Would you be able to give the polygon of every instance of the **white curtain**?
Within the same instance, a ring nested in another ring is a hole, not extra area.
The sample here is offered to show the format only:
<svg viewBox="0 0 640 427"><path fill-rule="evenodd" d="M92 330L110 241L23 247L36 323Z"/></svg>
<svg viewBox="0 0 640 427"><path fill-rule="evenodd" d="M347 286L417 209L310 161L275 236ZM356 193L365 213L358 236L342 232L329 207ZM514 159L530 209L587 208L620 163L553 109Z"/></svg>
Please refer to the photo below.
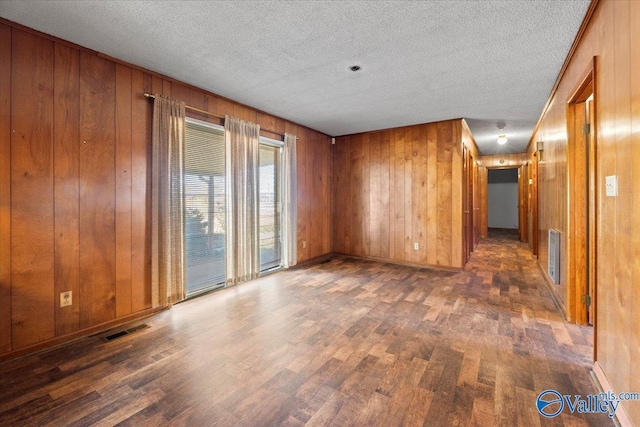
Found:
<svg viewBox="0 0 640 427"><path fill-rule="evenodd" d="M297 264L297 185L296 146L297 136L290 134L285 134L284 142L283 165L284 170L283 195L283 211L282 215L283 227L283 267L288 268Z"/></svg>
<svg viewBox="0 0 640 427"><path fill-rule="evenodd" d="M227 203L226 226L226 284L231 285L258 277L260 269L259 251L258 204L259 133L260 126L237 118L226 116L225 121L226 167L226 191Z"/></svg>
<svg viewBox="0 0 640 427"><path fill-rule="evenodd" d="M151 267L152 281L152 307L167 306L185 299L185 252L184 229L184 152L185 130L185 104L159 95L155 95L152 131L152 189L151 193L152 211L152 263Z"/></svg>

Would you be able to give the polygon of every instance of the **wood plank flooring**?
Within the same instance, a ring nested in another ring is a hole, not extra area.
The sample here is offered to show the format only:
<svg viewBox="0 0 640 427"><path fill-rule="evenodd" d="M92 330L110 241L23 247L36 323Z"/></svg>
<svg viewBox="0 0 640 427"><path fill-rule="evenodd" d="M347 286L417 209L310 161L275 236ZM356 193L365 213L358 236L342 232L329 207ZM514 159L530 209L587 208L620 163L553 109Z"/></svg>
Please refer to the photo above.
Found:
<svg viewBox="0 0 640 427"><path fill-rule="evenodd" d="M170 310L145 320L150 327L110 342L102 341L102 335L85 338L55 349L0 364L0 425L111 425L134 426L183 425L211 426L322 425L530 426L547 425L613 425L607 416L562 414L555 419L543 419L535 409L536 396L549 387L564 393L585 395L596 391L590 380L592 329L566 323L561 317L526 246L504 233L481 241L463 272L437 271L338 257L327 262L279 273L177 305Z"/></svg>

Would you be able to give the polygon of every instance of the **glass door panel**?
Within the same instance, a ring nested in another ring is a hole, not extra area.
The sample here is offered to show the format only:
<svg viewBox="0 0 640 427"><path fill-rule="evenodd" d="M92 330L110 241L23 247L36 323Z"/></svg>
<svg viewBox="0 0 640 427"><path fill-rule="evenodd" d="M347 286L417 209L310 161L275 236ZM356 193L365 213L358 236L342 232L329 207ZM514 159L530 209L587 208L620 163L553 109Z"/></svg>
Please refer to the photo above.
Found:
<svg viewBox="0 0 640 427"><path fill-rule="evenodd" d="M281 266L281 147L261 144L259 154L260 158L259 177L259 234L260 256L260 270L262 271Z"/></svg>
<svg viewBox="0 0 640 427"><path fill-rule="evenodd" d="M224 130L204 124L188 121L185 134L185 206L186 274L187 296L223 285L225 280L225 236L226 232L225 221L225 153Z"/></svg>

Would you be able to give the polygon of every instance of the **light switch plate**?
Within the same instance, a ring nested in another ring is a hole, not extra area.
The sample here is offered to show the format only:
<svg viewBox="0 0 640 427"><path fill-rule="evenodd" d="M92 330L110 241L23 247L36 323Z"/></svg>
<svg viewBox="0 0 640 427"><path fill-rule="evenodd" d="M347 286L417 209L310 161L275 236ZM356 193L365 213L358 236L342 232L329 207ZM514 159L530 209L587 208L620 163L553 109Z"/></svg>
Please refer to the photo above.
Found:
<svg viewBox="0 0 640 427"><path fill-rule="evenodd" d="M605 181L606 196L609 197L616 197L618 194L618 185L617 178L616 174L611 176L606 176Z"/></svg>

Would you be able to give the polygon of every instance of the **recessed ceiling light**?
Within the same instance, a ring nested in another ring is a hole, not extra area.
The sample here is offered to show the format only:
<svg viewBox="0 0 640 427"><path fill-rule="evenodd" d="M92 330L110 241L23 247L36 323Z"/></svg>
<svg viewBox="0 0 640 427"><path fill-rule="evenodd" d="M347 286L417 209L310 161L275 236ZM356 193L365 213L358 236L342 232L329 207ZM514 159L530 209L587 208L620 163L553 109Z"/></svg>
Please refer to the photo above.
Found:
<svg viewBox="0 0 640 427"><path fill-rule="evenodd" d="M350 69L350 70L354 72L358 71L362 68L358 65L354 65L348 68Z"/></svg>

